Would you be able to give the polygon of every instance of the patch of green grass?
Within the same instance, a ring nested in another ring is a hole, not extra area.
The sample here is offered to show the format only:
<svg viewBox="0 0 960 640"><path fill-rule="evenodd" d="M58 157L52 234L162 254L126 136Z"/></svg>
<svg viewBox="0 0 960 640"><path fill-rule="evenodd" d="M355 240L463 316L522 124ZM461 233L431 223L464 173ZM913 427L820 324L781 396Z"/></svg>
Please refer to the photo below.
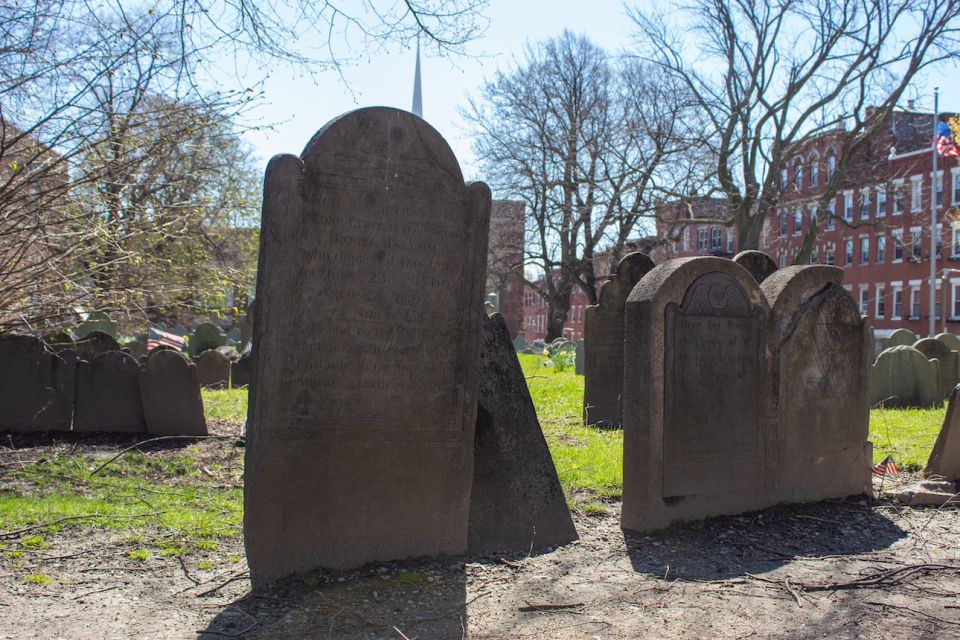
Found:
<svg viewBox="0 0 960 640"><path fill-rule="evenodd" d="M34 535L25 538L19 541L18 545L20 549L31 550L39 550L48 549L50 545L42 536Z"/></svg>
<svg viewBox="0 0 960 640"><path fill-rule="evenodd" d="M398 579L402 582L411 584L415 584L419 583L422 579L422 575L418 572L414 571L401 571L398 575Z"/></svg>
<svg viewBox="0 0 960 640"><path fill-rule="evenodd" d="M197 562L196 567L200 570L207 570L211 569L215 566L213 562L209 560L204 560Z"/></svg>
<svg viewBox="0 0 960 640"><path fill-rule="evenodd" d="M24 577L24 581L29 584L37 585L42 586L46 586L52 584L52 579L48 576L44 574L29 574Z"/></svg>
<svg viewBox="0 0 960 640"><path fill-rule="evenodd" d="M209 389L202 389L201 393L203 402L205 418L210 419L222 419L237 423L242 423L246 420L248 388L219 390Z"/></svg>
<svg viewBox="0 0 960 640"><path fill-rule="evenodd" d="M139 549L141 550L128 551L127 556L131 559L137 560L142 562L149 559L149 553L145 550Z"/></svg>
<svg viewBox="0 0 960 640"><path fill-rule="evenodd" d="M873 409L870 414L870 440L873 444L873 459L874 465L890 454L900 468L913 471L923 468L926 464L943 422L946 407L926 409Z"/></svg>

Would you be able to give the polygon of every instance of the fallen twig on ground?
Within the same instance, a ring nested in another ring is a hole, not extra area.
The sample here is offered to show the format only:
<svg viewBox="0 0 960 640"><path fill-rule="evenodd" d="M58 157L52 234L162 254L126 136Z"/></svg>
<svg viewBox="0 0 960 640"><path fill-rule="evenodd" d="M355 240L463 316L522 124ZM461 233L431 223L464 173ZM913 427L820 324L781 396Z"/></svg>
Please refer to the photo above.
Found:
<svg viewBox="0 0 960 640"><path fill-rule="evenodd" d="M185 436L162 436L153 438L139 442L124 449L112 457L102 464L89 475L95 475L128 452L144 445L156 442L182 439L191 440L229 439L245 440L244 436L228 435Z"/></svg>

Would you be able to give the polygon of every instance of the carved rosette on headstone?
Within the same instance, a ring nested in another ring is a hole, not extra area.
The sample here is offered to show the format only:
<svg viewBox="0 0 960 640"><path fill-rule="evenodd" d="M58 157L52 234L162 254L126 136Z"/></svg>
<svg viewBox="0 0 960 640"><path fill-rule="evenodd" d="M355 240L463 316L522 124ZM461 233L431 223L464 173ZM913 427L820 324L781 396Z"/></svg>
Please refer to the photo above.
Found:
<svg viewBox="0 0 960 640"><path fill-rule="evenodd" d="M869 417L869 371L872 339L868 323L860 314L855 302L842 286L843 271L836 266L788 266L764 280L761 288L771 307L773 330L771 339L772 369L777 396L776 419L778 426L778 481L782 499L791 502L827 499L870 493L872 448L867 440Z"/></svg>
<svg viewBox="0 0 960 640"><path fill-rule="evenodd" d="M76 396L74 422L74 430L80 432L121 432L136 433L145 431L144 415L139 382L140 365L134 356L120 351L112 351L98 355L91 362L79 361L76 372Z"/></svg>
<svg viewBox="0 0 960 640"><path fill-rule="evenodd" d="M585 313L583 354L584 394L583 408L584 424L618 429L622 423L623 355L624 341L624 305L634 286L655 266L649 257L641 253L631 253L620 260L615 277L602 285L597 305L588 306Z"/></svg>
<svg viewBox="0 0 960 640"><path fill-rule="evenodd" d="M775 482L769 416L770 381L766 351L768 306L752 274L730 260L705 257L672 260L652 270L637 284L626 303L624 391L624 470L622 527L637 531L657 530L675 521L748 510L775 503Z"/></svg>
<svg viewBox="0 0 960 640"><path fill-rule="evenodd" d="M74 366L46 348L40 340L32 336L12 334L0 335L0 431L28 432L70 431L73 408Z"/></svg>
<svg viewBox="0 0 960 640"><path fill-rule="evenodd" d="M330 122L308 144L301 157L283 155L272 158L266 170L254 329L245 477L245 540L252 581L256 586L314 567L349 568L374 560L458 554L466 552L479 362L479 340L490 204L490 190L483 184L465 185L458 163L444 140L426 122L404 111L373 107L352 112Z"/></svg>

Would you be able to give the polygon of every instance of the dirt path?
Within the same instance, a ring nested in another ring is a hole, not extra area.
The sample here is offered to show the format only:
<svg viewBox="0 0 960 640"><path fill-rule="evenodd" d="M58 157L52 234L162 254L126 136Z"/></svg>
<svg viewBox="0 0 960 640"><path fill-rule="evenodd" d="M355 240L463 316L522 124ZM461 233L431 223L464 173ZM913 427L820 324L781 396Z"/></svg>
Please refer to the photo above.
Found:
<svg viewBox="0 0 960 640"><path fill-rule="evenodd" d="M137 638L214 640L228 638L284 640L346 638L438 639L481 638L952 638L960 635L960 511L908 509L892 503L840 502L776 508L745 516L710 519L701 526L678 528L652 536L626 538L618 527L615 504L606 516L576 518L581 542L534 557L475 558L436 563L376 566L346 575L313 575L266 594L250 594L240 541L223 542L209 565L174 557L129 558L120 534L93 529L71 529L49 536L50 548L0 566L0 636L3 640ZM31 571L51 577L51 584L30 584L23 579Z"/></svg>

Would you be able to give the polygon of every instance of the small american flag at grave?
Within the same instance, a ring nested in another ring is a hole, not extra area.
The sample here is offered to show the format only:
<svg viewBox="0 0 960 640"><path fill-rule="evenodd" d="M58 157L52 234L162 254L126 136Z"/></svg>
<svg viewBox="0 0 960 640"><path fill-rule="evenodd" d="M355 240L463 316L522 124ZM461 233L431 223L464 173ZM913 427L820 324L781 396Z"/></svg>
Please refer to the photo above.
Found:
<svg viewBox="0 0 960 640"><path fill-rule="evenodd" d="M899 470L892 457L893 456L888 455L879 463L872 468L872 475L879 477L899 475Z"/></svg>
<svg viewBox="0 0 960 640"><path fill-rule="evenodd" d="M159 330L151 327L148 331L147 350L151 351L161 345L170 347L181 352L186 344L184 338L171 333Z"/></svg>

